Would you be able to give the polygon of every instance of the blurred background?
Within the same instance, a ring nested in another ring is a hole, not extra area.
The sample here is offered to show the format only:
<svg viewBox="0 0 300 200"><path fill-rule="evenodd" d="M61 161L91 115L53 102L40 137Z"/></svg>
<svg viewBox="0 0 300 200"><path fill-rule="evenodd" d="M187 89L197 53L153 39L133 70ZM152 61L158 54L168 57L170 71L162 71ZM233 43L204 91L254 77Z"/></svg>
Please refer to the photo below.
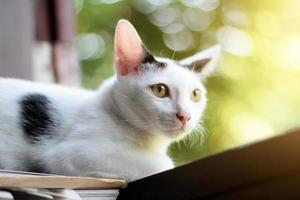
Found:
<svg viewBox="0 0 300 200"><path fill-rule="evenodd" d="M117 21L121 18L129 19L136 28L145 44L151 52L158 56L172 57L179 59L186 57L217 43L222 44L223 54L219 71L207 80L206 85L208 89L208 106L203 123L203 130L206 136L202 144L197 136L172 144L169 152L178 165L218 152L258 140L268 138L300 125L300 0L275 0L269 1L253 0L249 1L245 0L134 0L130 1L110 0L76 0L77 40L80 52L79 56L83 75L83 86L89 88L96 88L102 81L113 73L113 47L114 29Z"/></svg>
<svg viewBox="0 0 300 200"><path fill-rule="evenodd" d="M56 82L68 85L78 85L90 89L96 89L102 81L113 74L113 47L114 29L117 21L122 18L128 19L136 28L148 49L156 56L171 57L178 60L218 43L222 45L222 57L218 72L205 81L208 89L208 106L202 125L206 140L201 140L199 133L171 145L168 153L178 165L222 151L283 133L287 130L300 126L300 0L274 0L270 1L250 0L126 0L0 0L0 75L41 81Z"/></svg>

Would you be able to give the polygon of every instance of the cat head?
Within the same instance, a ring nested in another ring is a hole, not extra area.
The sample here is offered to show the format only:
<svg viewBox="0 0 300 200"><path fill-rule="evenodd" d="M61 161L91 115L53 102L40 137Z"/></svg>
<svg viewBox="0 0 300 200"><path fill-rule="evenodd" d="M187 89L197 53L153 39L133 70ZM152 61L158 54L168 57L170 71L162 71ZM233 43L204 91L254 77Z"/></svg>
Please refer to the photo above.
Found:
<svg viewBox="0 0 300 200"><path fill-rule="evenodd" d="M206 89L201 81L210 74L216 66L214 62L217 59L211 59L218 54L219 48L215 47L180 61L175 61L170 59L154 57L147 51L134 27L127 20L120 20L117 25L115 36L115 64L117 81L116 86L118 103L122 113L128 121L138 128L153 133L163 134L169 138L177 138L189 132L195 128L199 122L201 118L206 105Z"/></svg>

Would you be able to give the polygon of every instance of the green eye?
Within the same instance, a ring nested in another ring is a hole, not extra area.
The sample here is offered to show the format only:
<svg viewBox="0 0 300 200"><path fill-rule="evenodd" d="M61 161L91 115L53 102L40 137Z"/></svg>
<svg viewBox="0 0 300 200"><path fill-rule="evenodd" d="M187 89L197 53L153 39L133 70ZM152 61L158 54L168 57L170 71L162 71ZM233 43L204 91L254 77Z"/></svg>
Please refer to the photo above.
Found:
<svg viewBox="0 0 300 200"><path fill-rule="evenodd" d="M199 102L201 98L201 93L200 89L196 88L198 89L193 90L191 97L191 100L195 102Z"/></svg>
<svg viewBox="0 0 300 200"><path fill-rule="evenodd" d="M160 98L164 98L169 96L169 94L168 87L166 85L159 83L160 84L156 84L151 86L150 87L154 95Z"/></svg>

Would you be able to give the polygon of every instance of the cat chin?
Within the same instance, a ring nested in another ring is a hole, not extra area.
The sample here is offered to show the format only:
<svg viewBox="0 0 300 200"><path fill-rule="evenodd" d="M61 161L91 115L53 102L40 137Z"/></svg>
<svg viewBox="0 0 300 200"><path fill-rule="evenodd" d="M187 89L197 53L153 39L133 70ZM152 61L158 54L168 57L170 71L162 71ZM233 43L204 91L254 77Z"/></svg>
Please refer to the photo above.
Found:
<svg viewBox="0 0 300 200"><path fill-rule="evenodd" d="M188 128L185 126L181 126L180 128L174 129L168 131L164 131L164 133L163 134L167 136L169 138L175 140L179 140L183 138L193 130L189 128Z"/></svg>

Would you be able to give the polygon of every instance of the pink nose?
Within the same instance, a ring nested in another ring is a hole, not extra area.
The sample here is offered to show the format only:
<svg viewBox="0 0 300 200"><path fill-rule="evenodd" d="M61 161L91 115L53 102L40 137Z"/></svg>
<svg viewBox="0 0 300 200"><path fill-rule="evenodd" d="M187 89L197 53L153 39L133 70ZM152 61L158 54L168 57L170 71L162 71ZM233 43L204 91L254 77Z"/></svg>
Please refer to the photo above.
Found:
<svg viewBox="0 0 300 200"><path fill-rule="evenodd" d="M184 124L188 121L190 120L191 116L187 114L182 114L184 115L180 114L176 114L176 117Z"/></svg>

